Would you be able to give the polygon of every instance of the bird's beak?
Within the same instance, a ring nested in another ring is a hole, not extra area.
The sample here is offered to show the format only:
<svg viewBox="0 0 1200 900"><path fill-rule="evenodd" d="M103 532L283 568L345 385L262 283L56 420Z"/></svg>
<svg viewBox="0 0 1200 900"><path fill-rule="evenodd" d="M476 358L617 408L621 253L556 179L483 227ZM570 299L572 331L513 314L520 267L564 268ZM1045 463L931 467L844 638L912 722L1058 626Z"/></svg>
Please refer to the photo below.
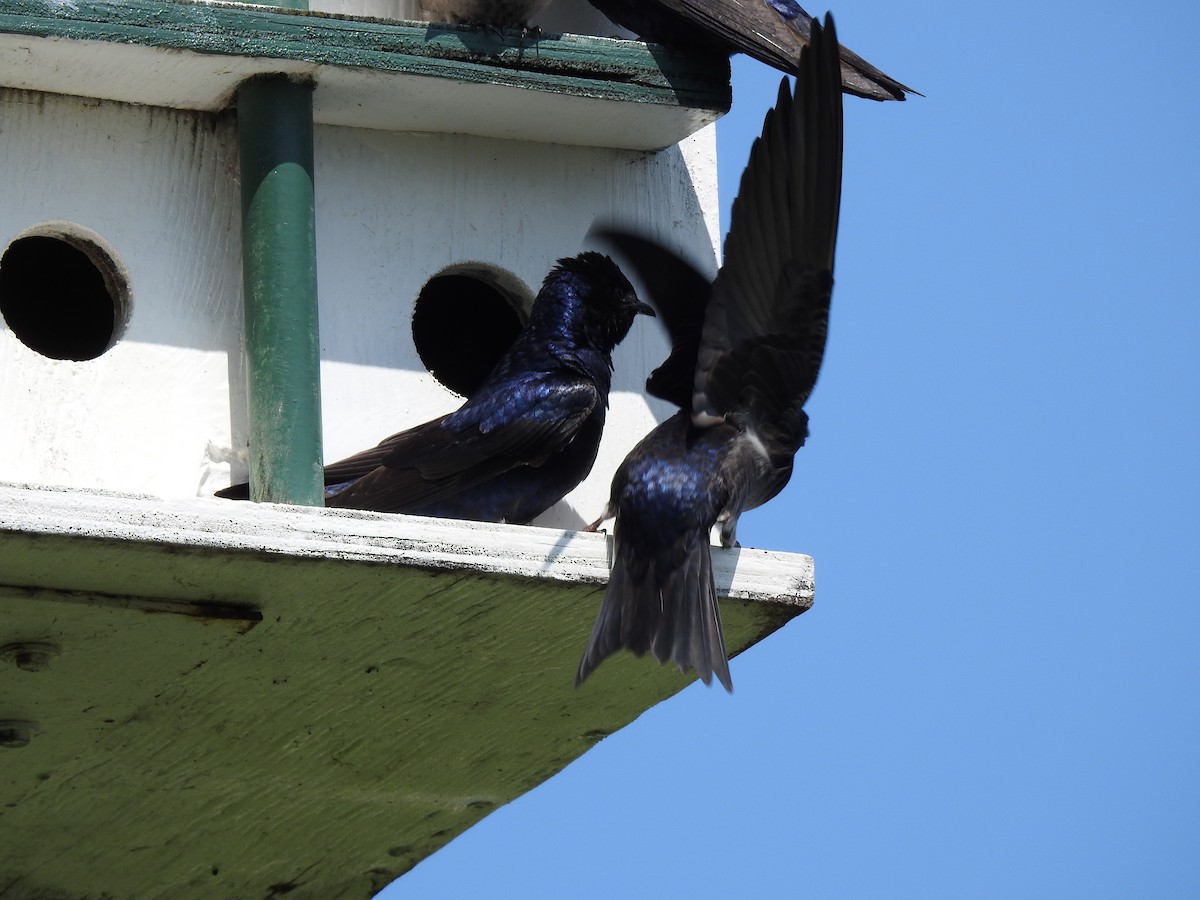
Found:
<svg viewBox="0 0 1200 900"><path fill-rule="evenodd" d="M639 313L647 315L651 317L657 317L653 308L645 302L639 300L634 306L635 313Z"/></svg>

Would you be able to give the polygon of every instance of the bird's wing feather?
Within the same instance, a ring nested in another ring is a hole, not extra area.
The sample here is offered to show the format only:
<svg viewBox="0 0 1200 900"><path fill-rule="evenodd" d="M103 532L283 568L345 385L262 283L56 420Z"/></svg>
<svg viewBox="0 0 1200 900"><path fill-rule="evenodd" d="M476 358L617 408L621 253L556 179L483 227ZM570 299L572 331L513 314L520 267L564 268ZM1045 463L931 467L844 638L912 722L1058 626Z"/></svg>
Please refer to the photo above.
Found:
<svg viewBox="0 0 1200 900"><path fill-rule="evenodd" d="M652 372L645 385L649 393L683 408L690 406L698 345L712 280L677 253L653 239L612 226L592 228L590 236L613 247L621 256L622 260L642 281L647 299L654 307L672 342L672 349L668 359Z"/></svg>
<svg viewBox="0 0 1200 900"><path fill-rule="evenodd" d="M385 439L379 446L326 467L326 484L335 484L357 478L356 482L329 500L329 505L352 505L356 496L369 493L378 504L396 508L413 508L448 497L521 465L537 466L569 443L600 400L598 388L587 378L566 379L560 373L493 385L485 397L471 400L456 412Z"/></svg>
<svg viewBox="0 0 1200 900"><path fill-rule="evenodd" d="M799 34L793 30L778 9L779 3L772 4L764 0L741 0L737 2L714 2L710 0L650 0L697 25L739 51L776 68L791 71L796 65L801 44ZM807 18L801 9L800 18Z"/></svg>
<svg viewBox="0 0 1200 900"><path fill-rule="evenodd" d="M713 285L698 352L691 409L698 425L729 415L747 416L756 424L791 432L798 412L814 387L825 345L840 200L842 148L841 97L836 38L831 22L824 33L814 28L814 44L804 55L794 98L783 81L776 107L765 119L762 135L756 139L734 203L723 266Z"/></svg>

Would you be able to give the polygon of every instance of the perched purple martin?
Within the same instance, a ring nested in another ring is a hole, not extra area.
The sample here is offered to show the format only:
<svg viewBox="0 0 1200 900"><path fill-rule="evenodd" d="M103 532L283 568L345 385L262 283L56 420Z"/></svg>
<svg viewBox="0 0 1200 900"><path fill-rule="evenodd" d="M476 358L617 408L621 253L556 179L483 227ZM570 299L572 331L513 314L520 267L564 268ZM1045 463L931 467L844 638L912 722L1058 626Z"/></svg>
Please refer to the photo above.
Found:
<svg viewBox="0 0 1200 900"><path fill-rule="evenodd" d="M824 26L811 22L811 44L801 52L794 97L785 80L755 142L735 200L721 268L711 285L699 271L660 244L627 232L611 230L600 233L642 279L672 338L672 353L647 381L648 391L683 408L634 447L616 472L605 512L590 528L615 515L615 553L609 584L576 676L577 686L607 657L620 648L674 662L682 672L693 667L707 685L714 674L727 690L732 690L711 565L710 532L717 525L722 546L733 546L739 514L774 497L790 479L794 455L809 434L804 404L815 385L825 347L840 200L842 159L842 110L838 46L832 18Z"/></svg>
<svg viewBox="0 0 1200 900"><path fill-rule="evenodd" d="M464 24L484 25L494 28L526 27L530 17L548 4L549 0L421 0L421 8L437 17L439 21Z"/></svg>
<svg viewBox="0 0 1200 900"><path fill-rule="evenodd" d="M592 251L560 260L544 280L525 327L472 397L455 412L386 438L375 447L325 467L326 506L524 524L550 507L584 479L592 468L603 429L611 384L613 348L626 336L638 312L653 315L611 258ZM218 496L245 500L247 493L244 483L218 492Z"/></svg>
<svg viewBox="0 0 1200 900"><path fill-rule="evenodd" d="M643 40L675 46L709 50L727 55L742 52L785 73L795 74L799 50L810 41L812 19L795 0L589 0L592 4L616 24L637 34ZM905 100L905 92L918 93L888 76L843 46L841 56L843 90L854 95L876 100Z"/></svg>

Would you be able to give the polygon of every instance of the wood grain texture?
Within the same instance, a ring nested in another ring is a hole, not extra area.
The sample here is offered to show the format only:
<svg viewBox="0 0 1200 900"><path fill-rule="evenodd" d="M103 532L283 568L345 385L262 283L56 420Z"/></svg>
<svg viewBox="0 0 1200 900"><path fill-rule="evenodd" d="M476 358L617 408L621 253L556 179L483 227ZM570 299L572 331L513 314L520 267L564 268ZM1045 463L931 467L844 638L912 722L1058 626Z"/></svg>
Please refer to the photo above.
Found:
<svg viewBox="0 0 1200 900"><path fill-rule="evenodd" d="M0 642L52 642L62 650L45 672L6 669L0 679L0 718L36 721L39 732L26 748L5 751L0 774L0 882L11 897L255 897L283 891L301 898L366 898L489 812L542 782L597 742L690 681L673 670L622 655L578 691L570 683L599 598L606 542L602 536L348 512L154 499L0 487ZM768 600L764 585L744 592L760 599L722 603L728 643L737 652L775 630L811 603L811 561L803 556L715 553L734 586L746 566L773 570L779 594ZM206 604L220 604L223 618L202 615Z"/></svg>
<svg viewBox="0 0 1200 900"><path fill-rule="evenodd" d="M47 223L84 230L103 240L128 272L133 308L126 331L113 349L86 364L47 359L28 349L0 322L0 479L189 497L246 479L247 415L243 361L236 124L233 117L19 91L0 91L0 153L10 164L0 175L0 246ZM660 153L504 141L454 134L429 135L322 126L316 129L317 233L325 459L335 460L459 406L462 401L428 374L413 344L413 303L429 278L459 266L502 273L529 302L554 260L584 250L588 229L595 218L616 220L664 237L715 272L718 234L714 127L709 127ZM539 523L574 528L599 514L616 464L668 409L643 395L644 380L669 347L656 321L644 319L617 350L610 412L597 463L588 479Z"/></svg>
<svg viewBox="0 0 1200 900"><path fill-rule="evenodd" d="M227 107L238 84L252 75L277 72L315 79L316 122L398 130L465 133L559 143L649 149L663 148L711 122L730 107L728 61L680 54L634 42L572 35L546 35L533 39L451 26L350 18L312 12L144 0L119 3L85 2L65 4L47 0L0 0L0 85L153 105L214 111Z"/></svg>
<svg viewBox="0 0 1200 900"><path fill-rule="evenodd" d="M118 343L96 360L85 362L51 360L28 349L0 322L0 473L7 479L87 485L166 494L195 495L208 445L231 446L235 434L244 441L243 413L240 338L242 327L236 133L233 118L16 91L0 91L0 156L10 163L0 175L0 249L24 234L67 231L102 242L129 277L131 314Z"/></svg>

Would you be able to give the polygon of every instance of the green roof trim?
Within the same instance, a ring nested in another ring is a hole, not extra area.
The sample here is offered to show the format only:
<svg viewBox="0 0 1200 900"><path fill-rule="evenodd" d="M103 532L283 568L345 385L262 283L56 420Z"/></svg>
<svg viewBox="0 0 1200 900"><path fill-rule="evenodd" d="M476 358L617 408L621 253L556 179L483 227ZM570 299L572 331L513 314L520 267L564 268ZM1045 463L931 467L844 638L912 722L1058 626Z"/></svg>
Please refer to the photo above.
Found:
<svg viewBox="0 0 1200 900"><path fill-rule="evenodd" d="M179 2L55 2L51 0L0 0L0 33L62 39L108 42L223 56L252 57L502 85L602 99L727 111L731 100L728 62L717 57L675 53L655 45L589 36L545 34L522 37L518 32L494 33L462 26L352 18L317 12L258 7Z"/></svg>

